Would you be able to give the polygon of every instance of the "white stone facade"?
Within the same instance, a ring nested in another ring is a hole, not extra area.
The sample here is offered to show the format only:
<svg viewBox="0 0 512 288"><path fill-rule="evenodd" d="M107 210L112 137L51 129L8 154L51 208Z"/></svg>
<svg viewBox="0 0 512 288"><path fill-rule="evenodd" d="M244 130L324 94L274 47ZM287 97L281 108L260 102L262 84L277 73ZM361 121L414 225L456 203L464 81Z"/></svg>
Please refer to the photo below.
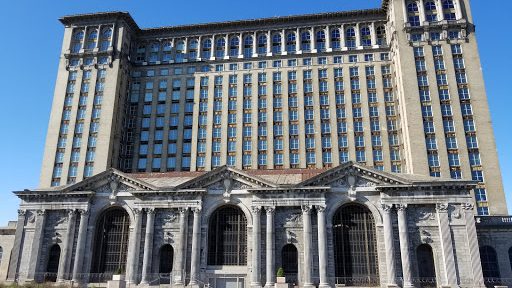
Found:
<svg viewBox="0 0 512 288"><path fill-rule="evenodd" d="M276 268L285 266L281 251L286 244L292 243L298 251L298 273L291 276L300 287L320 286L333 287L337 284L372 287L418 286L422 280L416 253L418 245L426 244L432 248L435 277L428 280L444 287L483 287L484 283L475 228L474 207L470 192L474 186L472 182L386 173L352 163L348 163L329 170L297 170L267 173L250 174L231 168L221 167L210 172L179 172L144 174L124 174L112 169L73 185L58 188L15 192L23 201L20 207L18 225L12 254L20 256L11 258L7 281L55 280L66 283L73 282L91 283L107 281L113 271L107 271L102 275L93 270L98 228L103 212L118 206L126 212L129 220L129 239L127 247L126 278L130 285L148 285L169 276L175 287L211 285L221 287L232 281L244 282L244 287L274 287ZM335 254L334 217L339 208L349 204L357 204L367 210L374 222L377 267L376 278L366 280L337 277ZM212 266L208 259L210 221L214 212L225 206L239 207L247 221L246 240L246 261L239 266ZM165 243L173 246L172 273L159 276L160 249ZM48 272L50 247L56 243L60 248L58 271Z"/></svg>

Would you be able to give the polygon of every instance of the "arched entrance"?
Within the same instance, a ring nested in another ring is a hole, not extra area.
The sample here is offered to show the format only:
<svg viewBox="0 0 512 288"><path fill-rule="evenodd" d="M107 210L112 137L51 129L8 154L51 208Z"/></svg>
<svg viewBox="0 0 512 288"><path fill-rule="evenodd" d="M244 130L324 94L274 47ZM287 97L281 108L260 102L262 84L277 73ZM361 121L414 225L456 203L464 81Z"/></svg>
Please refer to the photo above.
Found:
<svg viewBox="0 0 512 288"><path fill-rule="evenodd" d="M247 265L247 220L242 210L235 206L223 206L215 211L212 215L209 222L208 237L208 256L207 261L208 265L223 266L243 266Z"/></svg>
<svg viewBox="0 0 512 288"><path fill-rule="evenodd" d="M483 275L484 279L493 282L500 278L499 263L498 265L497 254L494 248L490 246L481 246L480 249L480 255Z"/></svg>
<svg viewBox="0 0 512 288"><path fill-rule="evenodd" d="M344 284L348 286L379 286L379 277L377 253L376 231L375 222L372 214L366 207L356 204L349 204L341 207L337 210L333 218L333 236L335 267L336 284Z"/></svg>
<svg viewBox="0 0 512 288"><path fill-rule="evenodd" d="M92 268L92 273L112 273L119 269L126 272L126 265L128 248L129 228L130 223L129 216L125 210L119 207L109 209L104 212L99 219L96 226L96 233L94 245Z"/></svg>
<svg viewBox="0 0 512 288"><path fill-rule="evenodd" d="M53 244L55 245L52 245L49 251L48 261L47 263L45 275L45 282L56 282L61 252L61 247L57 244Z"/></svg>
<svg viewBox="0 0 512 288"><path fill-rule="evenodd" d="M418 269L418 280L421 287L437 287L436 280L436 276L435 265L433 253L431 246L427 244L423 244L418 246L416 250L416 254Z"/></svg>
<svg viewBox="0 0 512 288"><path fill-rule="evenodd" d="M298 283L298 252L296 247L292 244L288 244L283 247L281 255L281 261L285 275L287 283Z"/></svg>
<svg viewBox="0 0 512 288"><path fill-rule="evenodd" d="M159 263L159 270L161 282L161 284L169 284L170 282L170 275L173 269L174 251L173 247L169 244L164 244L160 249L159 258L160 256Z"/></svg>

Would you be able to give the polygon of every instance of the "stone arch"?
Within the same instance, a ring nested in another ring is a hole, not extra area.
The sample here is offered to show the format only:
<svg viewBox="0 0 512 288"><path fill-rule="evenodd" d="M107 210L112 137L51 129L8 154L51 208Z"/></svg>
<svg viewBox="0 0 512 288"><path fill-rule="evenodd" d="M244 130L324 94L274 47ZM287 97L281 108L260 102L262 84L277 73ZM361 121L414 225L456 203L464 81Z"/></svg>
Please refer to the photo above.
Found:
<svg viewBox="0 0 512 288"><path fill-rule="evenodd" d="M341 199L336 199L335 204L327 207L326 217L327 221L327 227L332 229L332 220L335 214L339 208L347 204L352 203L359 204L364 206L369 209L373 216L376 226L382 225L382 216L378 207L367 199L366 197L361 196L357 195L355 200L350 199L347 195L343 195Z"/></svg>
<svg viewBox="0 0 512 288"><path fill-rule="evenodd" d="M482 269L483 274L484 278L491 279L497 279L501 277L500 274L498 259L496 251L493 247L487 245L480 247L480 254Z"/></svg>
<svg viewBox="0 0 512 288"><path fill-rule="evenodd" d="M129 214L126 209L119 206L113 206L97 214L99 215L94 223L95 231L92 248L92 263L91 272L96 273L112 273L119 269L126 271L127 258L128 254L129 232L131 223Z"/></svg>
<svg viewBox="0 0 512 288"><path fill-rule="evenodd" d="M161 246L158 253L159 253L159 266L158 271L160 274L167 273L171 273L173 268L174 262L174 248L171 244L167 243Z"/></svg>
<svg viewBox="0 0 512 288"><path fill-rule="evenodd" d="M45 282L56 282L57 274L59 266L59 263L61 255L61 248L58 244L54 243L50 248L48 253L48 257L45 270Z"/></svg>
<svg viewBox="0 0 512 288"><path fill-rule="evenodd" d="M416 252L416 260L418 267L418 277L421 283L426 283L436 285L436 271L434 255L433 248L428 244L423 244L417 245Z"/></svg>
<svg viewBox="0 0 512 288"><path fill-rule="evenodd" d="M207 251L207 265L220 266L246 266L248 258L248 239L247 218L242 209L235 205L223 205L215 210L210 216L208 222Z"/></svg>
<svg viewBox="0 0 512 288"><path fill-rule="evenodd" d="M376 224L372 213L367 206L359 203L346 203L338 208L332 217L332 227L334 256L335 276L343 281L339 284L345 284L351 286L357 286L364 285L369 286L378 285L379 281L378 253L377 244L377 233Z"/></svg>
<svg viewBox="0 0 512 288"><path fill-rule="evenodd" d="M211 216L217 209L223 206L228 205L232 205L237 207L241 209L245 215L246 218L248 222L248 227L252 227L253 222L251 210L241 202L232 200L230 202L226 202L221 199L219 199L214 202L206 209L202 215L203 215L202 223L203 227L207 227L208 224Z"/></svg>
<svg viewBox="0 0 512 288"><path fill-rule="evenodd" d="M297 247L294 244L288 243L281 248L281 264L287 278L287 283L292 283L297 280L297 276L299 271L299 255Z"/></svg>

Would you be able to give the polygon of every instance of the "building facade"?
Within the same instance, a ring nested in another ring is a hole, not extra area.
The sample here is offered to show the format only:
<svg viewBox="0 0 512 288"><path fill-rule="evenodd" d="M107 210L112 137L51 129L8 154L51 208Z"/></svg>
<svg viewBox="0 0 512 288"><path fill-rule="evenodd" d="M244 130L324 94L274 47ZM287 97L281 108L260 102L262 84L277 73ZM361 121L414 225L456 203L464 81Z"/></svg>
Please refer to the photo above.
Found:
<svg viewBox="0 0 512 288"><path fill-rule="evenodd" d="M168 285L179 287L275 287L277 268L283 268L287 282L303 287L479 287L512 284L512 231L507 210L478 53L469 0L384 0L380 9L341 12L146 29L140 29L128 13L112 12L61 17L65 30L39 188L14 192L22 200L16 225L0 231L0 281L23 283L49 281L103 286L115 271L123 273L129 286Z"/></svg>

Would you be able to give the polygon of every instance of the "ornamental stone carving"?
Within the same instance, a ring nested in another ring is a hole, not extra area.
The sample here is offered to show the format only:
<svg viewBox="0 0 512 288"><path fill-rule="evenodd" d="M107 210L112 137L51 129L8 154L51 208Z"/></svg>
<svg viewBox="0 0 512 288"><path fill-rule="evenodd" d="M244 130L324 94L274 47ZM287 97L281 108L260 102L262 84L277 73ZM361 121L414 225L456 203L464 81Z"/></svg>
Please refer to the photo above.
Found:
<svg viewBox="0 0 512 288"><path fill-rule="evenodd" d="M178 220L178 216L177 213L173 212L167 212L169 213L165 213L163 217L163 223L164 225L173 223L177 221Z"/></svg>
<svg viewBox="0 0 512 288"><path fill-rule="evenodd" d="M389 213L393 207L393 205L387 204L381 204L381 207L384 212Z"/></svg>
<svg viewBox="0 0 512 288"><path fill-rule="evenodd" d="M436 204L436 211L440 213L447 213L448 211L449 206L448 203L440 203Z"/></svg>
<svg viewBox="0 0 512 288"><path fill-rule="evenodd" d="M287 224L294 225L300 223L301 223L302 219L302 213L298 212L296 212L289 214L285 219L285 223Z"/></svg>

